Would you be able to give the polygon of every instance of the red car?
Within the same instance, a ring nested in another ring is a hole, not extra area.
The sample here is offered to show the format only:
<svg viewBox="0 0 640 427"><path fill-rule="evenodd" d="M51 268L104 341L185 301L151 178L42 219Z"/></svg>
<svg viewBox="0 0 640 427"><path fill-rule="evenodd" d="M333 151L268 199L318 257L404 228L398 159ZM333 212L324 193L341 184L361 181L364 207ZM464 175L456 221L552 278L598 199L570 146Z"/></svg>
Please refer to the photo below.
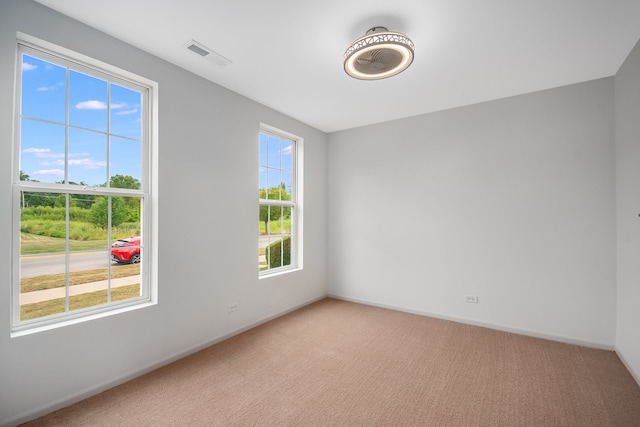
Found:
<svg viewBox="0 0 640 427"><path fill-rule="evenodd" d="M116 262L126 264L136 264L140 262L140 235L128 238L122 239L116 241L112 244L111 259Z"/></svg>

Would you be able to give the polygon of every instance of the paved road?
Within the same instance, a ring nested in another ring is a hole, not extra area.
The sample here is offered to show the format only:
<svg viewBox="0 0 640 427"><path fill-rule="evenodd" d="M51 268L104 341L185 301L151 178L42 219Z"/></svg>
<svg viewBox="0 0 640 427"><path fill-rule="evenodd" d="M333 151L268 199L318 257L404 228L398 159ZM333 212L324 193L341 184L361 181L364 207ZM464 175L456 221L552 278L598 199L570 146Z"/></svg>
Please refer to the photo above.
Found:
<svg viewBox="0 0 640 427"><path fill-rule="evenodd" d="M56 274L65 272L65 256L62 254L54 255L38 255L21 258L21 277L33 277L48 274ZM70 272L106 268L110 262L108 251L94 251L90 252L71 253L69 261ZM113 263L114 267L117 267L117 263Z"/></svg>

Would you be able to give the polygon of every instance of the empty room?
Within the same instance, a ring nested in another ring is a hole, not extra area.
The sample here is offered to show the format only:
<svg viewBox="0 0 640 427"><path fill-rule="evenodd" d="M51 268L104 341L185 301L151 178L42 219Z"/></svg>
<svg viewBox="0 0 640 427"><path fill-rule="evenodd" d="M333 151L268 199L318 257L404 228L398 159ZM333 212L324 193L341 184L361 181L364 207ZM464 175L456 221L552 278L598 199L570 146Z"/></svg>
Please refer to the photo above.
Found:
<svg viewBox="0 0 640 427"><path fill-rule="evenodd" d="M498 1L402 0L390 3L355 1L302 1L2 0L0 6L0 206L0 272L0 426L34 425L441 426L640 426L640 13L639 0Z"/></svg>

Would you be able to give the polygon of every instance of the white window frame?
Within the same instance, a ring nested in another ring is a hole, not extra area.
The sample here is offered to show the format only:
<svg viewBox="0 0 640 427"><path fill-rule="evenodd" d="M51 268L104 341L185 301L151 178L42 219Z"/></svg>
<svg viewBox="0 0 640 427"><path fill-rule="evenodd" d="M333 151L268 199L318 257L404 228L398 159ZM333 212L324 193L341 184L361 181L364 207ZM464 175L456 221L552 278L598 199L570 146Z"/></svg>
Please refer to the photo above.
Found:
<svg viewBox="0 0 640 427"><path fill-rule="evenodd" d="M157 301L157 259L158 211L157 207L158 159L158 83L114 66L23 33L18 32L17 36L14 123L14 149L12 179L13 201L11 232L12 239L11 336L16 337L155 305ZM125 300L25 321L20 321L20 192L33 190L74 194L86 194L113 196L132 196L141 198L141 233L143 245L140 278L141 296ZM108 80L125 86L143 90L142 133L142 148L141 189L139 190L21 181L19 171L20 166L21 130L22 57L23 53L100 78L108 75Z"/></svg>
<svg viewBox="0 0 640 427"><path fill-rule="evenodd" d="M259 271L259 278L266 278L303 269L303 191L304 139L301 137L264 123L260 123L260 134L265 134L273 136L277 138L292 142L294 152L292 156L293 164L291 201L278 201L259 198L259 206L276 206L291 207L292 211L291 232L291 265Z"/></svg>

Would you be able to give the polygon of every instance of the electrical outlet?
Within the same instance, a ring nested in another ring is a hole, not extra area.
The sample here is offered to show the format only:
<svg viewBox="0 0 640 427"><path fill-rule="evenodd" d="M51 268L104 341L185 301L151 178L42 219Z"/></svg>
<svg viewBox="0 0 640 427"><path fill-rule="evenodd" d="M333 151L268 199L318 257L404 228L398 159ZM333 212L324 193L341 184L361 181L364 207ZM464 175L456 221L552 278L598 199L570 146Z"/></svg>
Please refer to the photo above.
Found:
<svg viewBox="0 0 640 427"><path fill-rule="evenodd" d="M465 302L470 303L478 303L478 296L474 295L465 295Z"/></svg>
<svg viewBox="0 0 640 427"><path fill-rule="evenodd" d="M239 310L237 309L239 308L237 303L233 303L228 306L228 312L231 312Z"/></svg>

